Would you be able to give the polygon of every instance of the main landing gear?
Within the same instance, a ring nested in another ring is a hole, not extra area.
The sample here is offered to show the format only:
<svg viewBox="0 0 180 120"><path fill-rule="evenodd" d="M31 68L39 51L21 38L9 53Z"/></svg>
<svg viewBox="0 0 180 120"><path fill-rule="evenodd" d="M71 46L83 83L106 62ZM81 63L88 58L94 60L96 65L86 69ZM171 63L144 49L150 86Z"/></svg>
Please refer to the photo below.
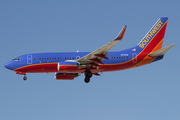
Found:
<svg viewBox="0 0 180 120"><path fill-rule="evenodd" d="M85 80L84 78L85 83L89 83L90 81L91 76L92 78L92 74L90 70L87 70L84 72L85 76Z"/></svg>

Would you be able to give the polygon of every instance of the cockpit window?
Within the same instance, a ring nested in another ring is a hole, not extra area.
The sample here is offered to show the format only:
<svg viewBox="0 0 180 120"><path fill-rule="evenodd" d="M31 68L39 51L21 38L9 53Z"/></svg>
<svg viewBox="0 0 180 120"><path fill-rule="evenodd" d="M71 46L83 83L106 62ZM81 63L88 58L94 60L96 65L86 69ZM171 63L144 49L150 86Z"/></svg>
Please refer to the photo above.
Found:
<svg viewBox="0 0 180 120"><path fill-rule="evenodd" d="M13 59L13 61L17 61L21 59L20 58L17 58Z"/></svg>

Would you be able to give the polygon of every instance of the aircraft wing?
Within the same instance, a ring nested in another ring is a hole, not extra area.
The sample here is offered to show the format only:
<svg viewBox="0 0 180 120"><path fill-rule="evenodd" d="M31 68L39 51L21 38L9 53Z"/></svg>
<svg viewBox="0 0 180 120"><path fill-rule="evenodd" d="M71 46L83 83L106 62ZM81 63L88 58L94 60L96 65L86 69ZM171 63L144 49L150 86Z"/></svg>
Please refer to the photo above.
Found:
<svg viewBox="0 0 180 120"><path fill-rule="evenodd" d="M127 26L124 26L116 38L110 42L98 49L79 59L76 61L79 62L81 64L89 64L93 66L98 66L98 64L103 64L101 61L104 59L108 59L106 56L108 55L108 51L115 45L120 41L121 41L123 37Z"/></svg>

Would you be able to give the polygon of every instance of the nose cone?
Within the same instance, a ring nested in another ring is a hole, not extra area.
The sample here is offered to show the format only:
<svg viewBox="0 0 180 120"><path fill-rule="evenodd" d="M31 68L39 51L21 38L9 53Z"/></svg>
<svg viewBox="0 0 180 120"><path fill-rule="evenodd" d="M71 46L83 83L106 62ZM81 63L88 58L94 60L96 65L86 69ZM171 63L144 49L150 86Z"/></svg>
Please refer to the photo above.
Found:
<svg viewBox="0 0 180 120"><path fill-rule="evenodd" d="M12 62L9 62L5 64L4 67L8 69L13 70L13 66Z"/></svg>

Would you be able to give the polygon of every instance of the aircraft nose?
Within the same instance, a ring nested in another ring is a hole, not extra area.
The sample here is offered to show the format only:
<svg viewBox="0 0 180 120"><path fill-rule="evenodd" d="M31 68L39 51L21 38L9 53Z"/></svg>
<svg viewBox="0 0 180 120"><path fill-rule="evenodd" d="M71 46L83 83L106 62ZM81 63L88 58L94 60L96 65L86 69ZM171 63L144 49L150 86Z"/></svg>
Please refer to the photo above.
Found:
<svg viewBox="0 0 180 120"><path fill-rule="evenodd" d="M9 62L5 64L4 67L8 69L13 70L13 67L12 62Z"/></svg>

